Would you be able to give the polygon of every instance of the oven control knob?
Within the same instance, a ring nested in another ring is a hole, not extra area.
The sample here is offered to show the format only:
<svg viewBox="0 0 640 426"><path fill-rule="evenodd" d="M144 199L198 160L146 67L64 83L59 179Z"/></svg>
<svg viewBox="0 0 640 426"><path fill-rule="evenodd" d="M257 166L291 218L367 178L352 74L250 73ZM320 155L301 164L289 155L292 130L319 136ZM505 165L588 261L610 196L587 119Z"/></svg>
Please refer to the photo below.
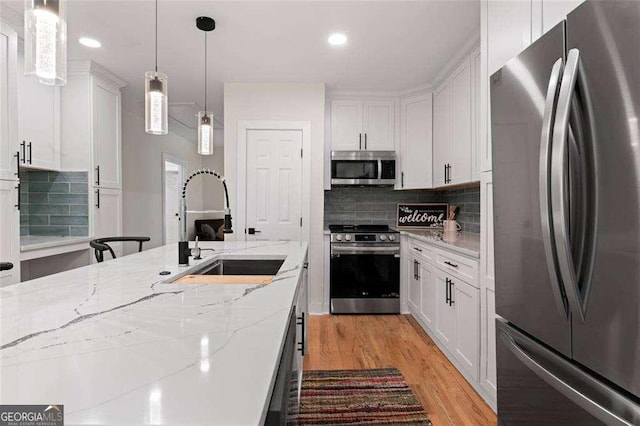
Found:
<svg viewBox="0 0 640 426"><path fill-rule="evenodd" d="M381 241L385 241L387 240L387 236L383 234L381 236L380 234L380 239Z"/></svg>
<svg viewBox="0 0 640 426"><path fill-rule="evenodd" d="M336 234L336 240L338 241L342 241L342 235L338 234L337 236Z"/></svg>
<svg viewBox="0 0 640 426"><path fill-rule="evenodd" d="M348 234L346 235L344 236L346 237L344 237L346 241L350 241L352 240L352 236Z"/></svg>
<svg viewBox="0 0 640 426"><path fill-rule="evenodd" d="M389 237L388 237L390 241L395 241L396 237L395 235L389 235Z"/></svg>

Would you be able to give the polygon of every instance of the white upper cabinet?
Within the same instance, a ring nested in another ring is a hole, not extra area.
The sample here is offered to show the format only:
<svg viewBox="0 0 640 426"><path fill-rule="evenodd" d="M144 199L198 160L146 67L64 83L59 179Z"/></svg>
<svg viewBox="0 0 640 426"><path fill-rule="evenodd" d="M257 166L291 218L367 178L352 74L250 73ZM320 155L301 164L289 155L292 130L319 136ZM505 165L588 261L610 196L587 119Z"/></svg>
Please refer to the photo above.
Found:
<svg viewBox="0 0 640 426"><path fill-rule="evenodd" d="M546 0L542 2L542 17L543 33L547 31L565 19L567 14L569 13L585 0L556 0L550 1Z"/></svg>
<svg viewBox="0 0 640 426"><path fill-rule="evenodd" d="M21 148L21 164L28 167L51 170L60 170L60 87L41 84L34 79L25 77L24 72L24 55L18 55L17 64L18 116L18 141L24 144Z"/></svg>
<svg viewBox="0 0 640 426"><path fill-rule="evenodd" d="M333 151L346 150L374 150L395 151L395 102L387 100L380 101L344 100L331 100L331 146Z"/></svg>
<svg viewBox="0 0 640 426"><path fill-rule="evenodd" d="M15 114L17 101L16 92L16 68L17 46L17 35L15 31L8 26L0 22L0 180L12 180L17 178L17 159L16 154L19 148L17 141L17 118Z"/></svg>
<svg viewBox="0 0 640 426"><path fill-rule="evenodd" d="M402 100L400 118L401 122L400 131L401 137L400 172L398 189L423 189L432 187L432 140L433 136L432 119L432 93Z"/></svg>
<svg viewBox="0 0 640 426"><path fill-rule="evenodd" d="M94 130L93 161L95 176L95 185L106 188L122 188L121 129L121 95L119 89L99 78L93 78L93 101L94 113L93 122Z"/></svg>
<svg viewBox="0 0 640 426"><path fill-rule="evenodd" d="M362 148L362 138L363 108L362 101L355 101L333 100L331 103L331 142L332 150L358 150Z"/></svg>
<svg viewBox="0 0 640 426"><path fill-rule="evenodd" d="M363 128L364 138L363 145L365 150L386 151L395 151L395 105L393 101L365 101L363 104Z"/></svg>
<svg viewBox="0 0 640 426"><path fill-rule="evenodd" d="M482 70L480 49L477 49L470 59L472 84L471 99L471 111L472 115L471 122L472 127L471 136L471 180L476 181L480 180L480 172L482 165L481 163L480 148L483 142L482 110L481 94L482 88L481 86Z"/></svg>
<svg viewBox="0 0 640 426"><path fill-rule="evenodd" d="M487 7L487 21L488 29L487 33L488 45L488 72L489 76L498 70L508 61L532 43L532 0L517 1L509 0L498 1L488 0Z"/></svg>
<svg viewBox="0 0 640 426"><path fill-rule="evenodd" d="M449 151L450 155L449 178L451 184L465 183L471 181L471 158L472 150L471 146L472 138L472 104L471 99L472 85L470 61L465 61L459 69L455 72L451 78L451 138Z"/></svg>
<svg viewBox="0 0 640 426"><path fill-rule="evenodd" d="M433 131L433 186L437 187L449 185L456 185L479 180L477 154L480 128L479 123L479 93L480 87L477 83L480 68L477 64L479 60L479 52L476 48L449 77L438 88L434 94Z"/></svg>

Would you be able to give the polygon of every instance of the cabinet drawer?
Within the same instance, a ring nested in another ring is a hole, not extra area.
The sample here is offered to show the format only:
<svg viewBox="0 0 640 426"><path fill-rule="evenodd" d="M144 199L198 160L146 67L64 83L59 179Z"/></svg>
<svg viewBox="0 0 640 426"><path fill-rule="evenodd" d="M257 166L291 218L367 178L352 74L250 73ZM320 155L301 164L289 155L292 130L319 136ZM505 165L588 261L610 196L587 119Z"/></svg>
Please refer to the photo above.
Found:
<svg viewBox="0 0 640 426"><path fill-rule="evenodd" d="M407 245L408 252L412 255L421 257L426 260L433 261L435 258L434 249L416 240L409 238Z"/></svg>
<svg viewBox="0 0 640 426"><path fill-rule="evenodd" d="M463 280L477 288L479 288L478 281L478 261L443 250L436 250L436 265L452 276L457 277Z"/></svg>

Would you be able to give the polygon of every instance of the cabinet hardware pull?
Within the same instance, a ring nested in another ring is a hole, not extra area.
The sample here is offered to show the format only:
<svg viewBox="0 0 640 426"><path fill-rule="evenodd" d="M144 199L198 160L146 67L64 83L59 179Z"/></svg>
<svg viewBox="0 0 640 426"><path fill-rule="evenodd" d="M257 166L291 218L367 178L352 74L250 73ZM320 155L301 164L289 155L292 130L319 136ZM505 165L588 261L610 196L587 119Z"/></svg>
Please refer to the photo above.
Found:
<svg viewBox="0 0 640 426"><path fill-rule="evenodd" d="M361 151L362 147L362 133L360 133L359 136L359 148Z"/></svg>
<svg viewBox="0 0 640 426"><path fill-rule="evenodd" d="M13 205L19 210L21 209L21 198L20 200L21 194L21 187L19 182L16 187L13 188L16 189L17 189L17 204Z"/></svg>
<svg viewBox="0 0 640 426"><path fill-rule="evenodd" d="M414 279L417 279L417 262L414 258L413 264L414 262Z"/></svg>
<svg viewBox="0 0 640 426"><path fill-rule="evenodd" d="M305 353L305 314L303 311L302 314L298 319L297 324L301 326L301 340L298 344L298 349L302 354L304 357Z"/></svg>
<svg viewBox="0 0 640 426"><path fill-rule="evenodd" d="M404 186L404 172L401 172L401 188L405 187Z"/></svg>
<svg viewBox="0 0 640 426"><path fill-rule="evenodd" d="M418 260L417 265L417 270L416 268L417 273L416 278L418 280L421 278L420 273L420 263Z"/></svg>
<svg viewBox="0 0 640 426"><path fill-rule="evenodd" d="M100 184L100 167L99 165L95 167L96 173L96 179L95 184L99 186Z"/></svg>
<svg viewBox="0 0 640 426"><path fill-rule="evenodd" d="M448 261L444 261L444 263L452 267L457 268L458 268L458 265L456 264L454 264Z"/></svg>
<svg viewBox="0 0 640 426"><path fill-rule="evenodd" d="M100 207L100 190L98 189L95 190L96 198L96 202L95 207L99 209Z"/></svg>
<svg viewBox="0 0 640 426"><path fill-rule="evenodd" d="M449 304L450 299L449 292L450 289L449 284L450 281L449 278L446 278L445 285L445 293L446 299L445 303Z"/></svg>
<svg viewBox="0 0 640 426"><path fill-rule="evenodd" d="M415 250L419 252L423 252L421 251L423 250L417 247L414 247L414 251Z"/></svg>
<svg viewBox="0 0 640 426"><path fill-rule="evenodd" d="M365 150L367 150L367 133L363 134L365 135Z"/></svg>
<svg viewBox="0 0 640 426"><path fill-rule="evenodd" d="M28 145L28 154L29 152L28 159L28 163L31 164L32 164L32 142L29 142Z"/></svg>
<svg viewBox="0 0 640 426"><path fill-rule="evenodd" d="M15 176L18 176L19 178L20 168L20 151L18 150L14 156L16 159L16 169Z"/></svg>
<svg viewBox="0 0 640 426"><path fill-rule="evenodd" d="M23 140L21 144L20 144L22 152L22 163L25 164L26 164L26 141Z"/></svg>
<svg viewBox="0 0 640 426"><path fill-rule="evenodd" d="M452 306L455 302L453 299L453 286L455 285L453 281L451 280L449 280L449 306Z"/></svg>

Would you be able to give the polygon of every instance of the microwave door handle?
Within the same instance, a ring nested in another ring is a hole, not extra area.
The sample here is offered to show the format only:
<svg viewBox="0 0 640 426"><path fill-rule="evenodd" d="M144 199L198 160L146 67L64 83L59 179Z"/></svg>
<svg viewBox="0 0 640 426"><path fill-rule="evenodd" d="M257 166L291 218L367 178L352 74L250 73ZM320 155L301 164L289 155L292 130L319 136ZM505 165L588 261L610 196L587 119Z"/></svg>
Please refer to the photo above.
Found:
<svg viewBox="0 0 640 426"><path fill-rule="evenodd" d="M380 159L377 160L378 170L378 174L377 179L380 181L382 178L382 160Z"/></svg>

